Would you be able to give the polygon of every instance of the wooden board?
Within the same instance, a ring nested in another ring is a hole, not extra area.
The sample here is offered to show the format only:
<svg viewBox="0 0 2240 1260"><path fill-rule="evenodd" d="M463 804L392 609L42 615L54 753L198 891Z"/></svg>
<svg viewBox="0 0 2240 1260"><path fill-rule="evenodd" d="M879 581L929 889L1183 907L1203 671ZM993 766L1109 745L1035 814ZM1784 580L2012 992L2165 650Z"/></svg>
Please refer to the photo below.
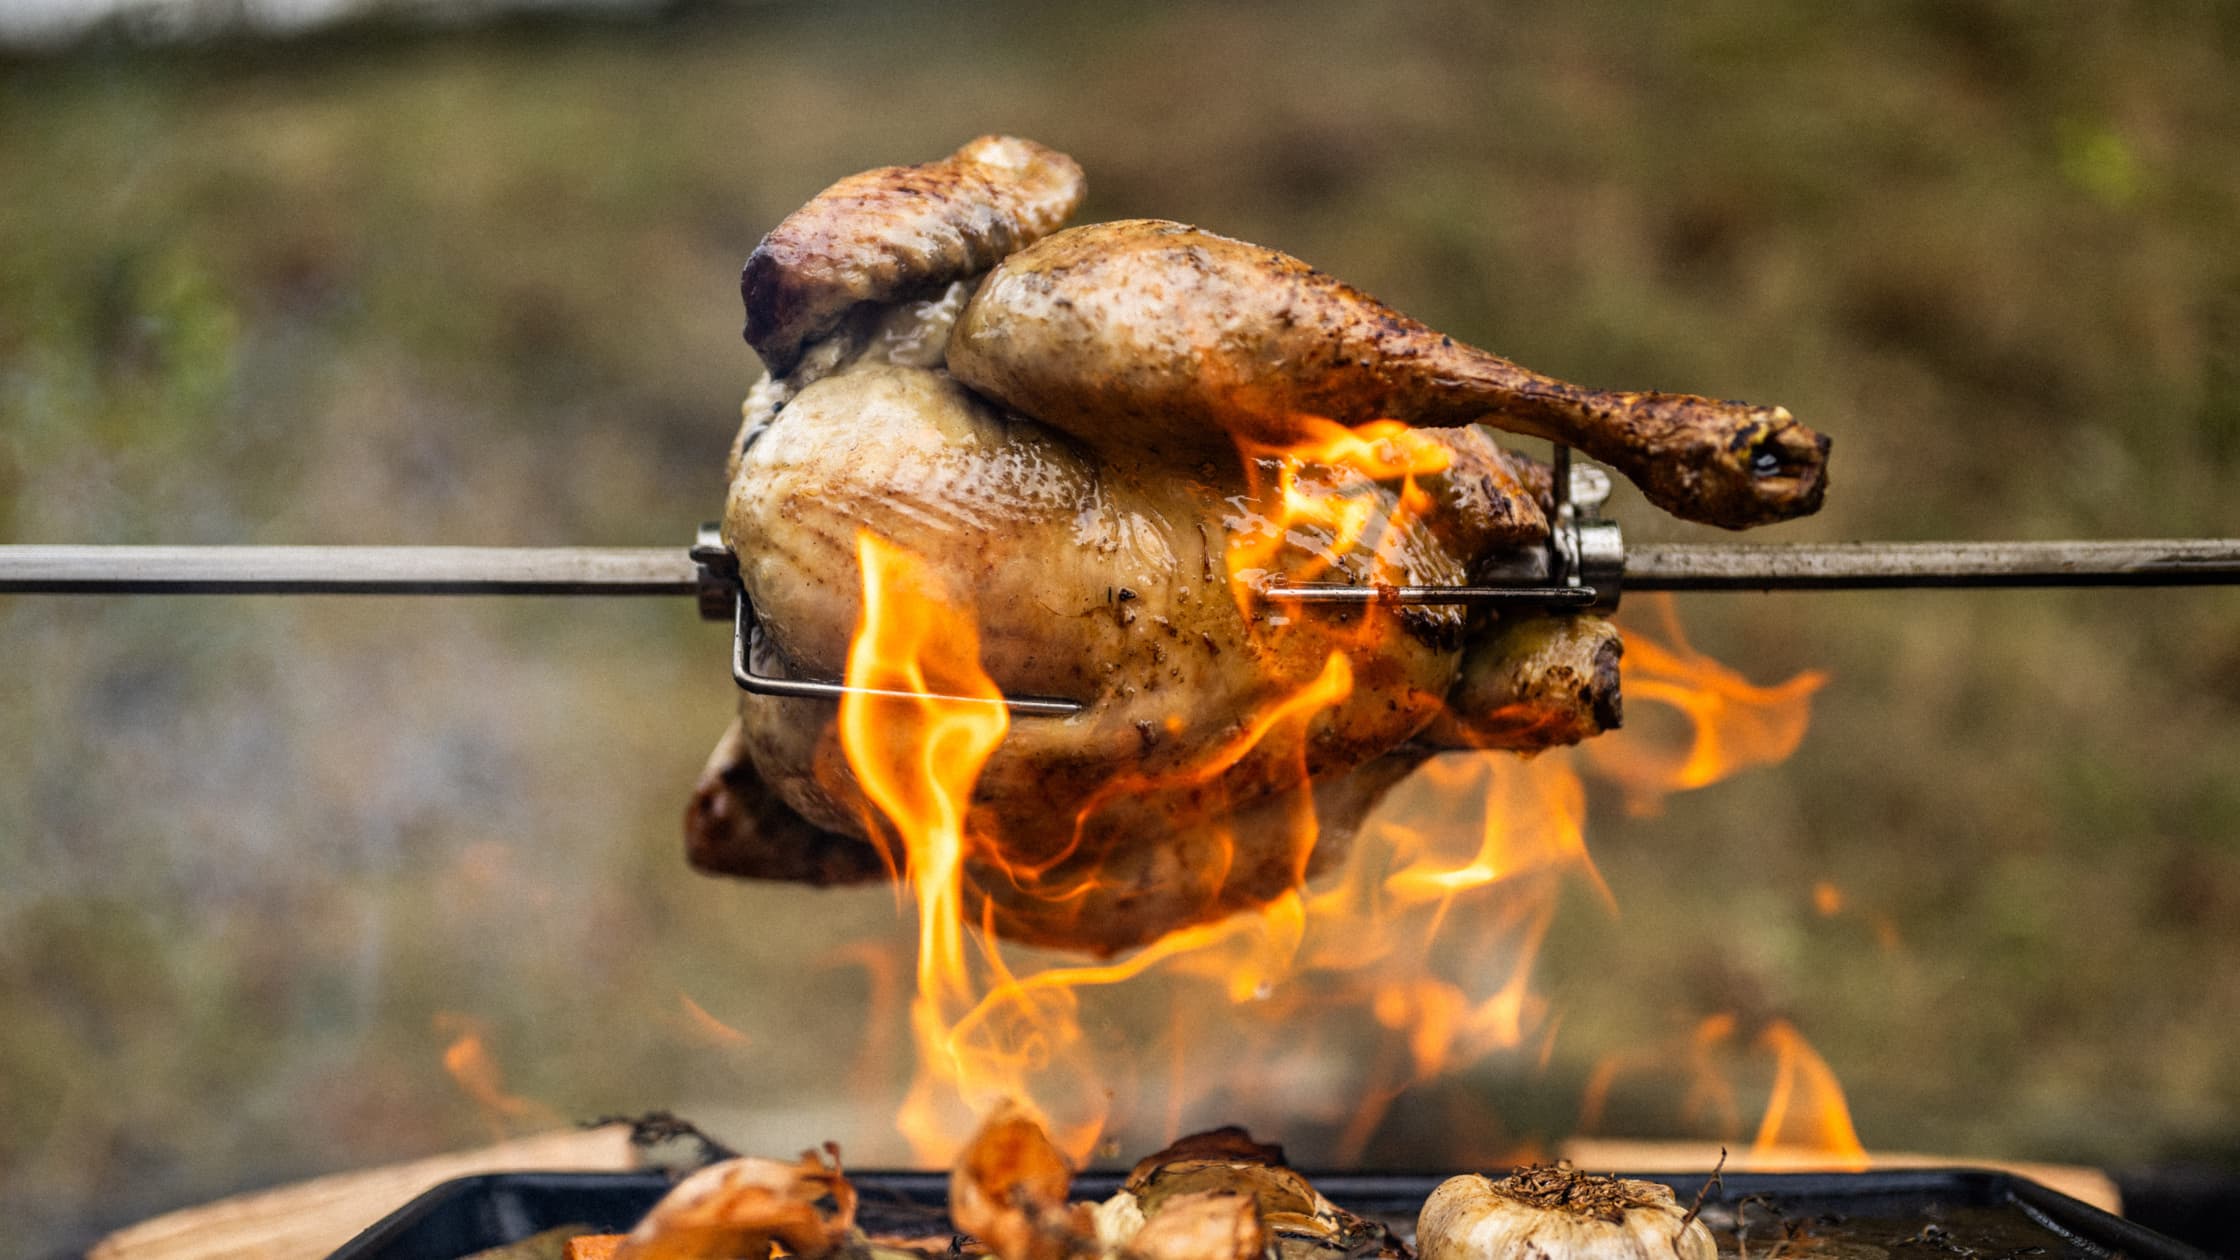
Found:
<svg viewBox="0 0 2240 1260"><path fill-rule="evenodd" d="M2121 1194L2113 1179L2098 1169L2076 1166L1878 1151L1870 1153L1870 1167L1878 1169L1919 1168L1977 1168L2012 1173L2112 1213L2121 1214ZM1632 1141L1619 1139L1577 1138L1564 1142L1559 1155L1587 1171L1653 1173L1706 1172L1718 1164L1720 1153L1717 1143ZM1832 1165L1808 1152L1775 1152L1757 1157L1737 1148L1730 1151L1726 1165L1728 1171L1790 1172L1830 1169Z"/></svg>
<svg viewBox="0 0 2240 1260"><path fill-rule="evenodd" d="M88 1260L319 1260L418 1194L445 1181L486 1172L521 1171L623 1171L636 1166L628 1126L614 1125L593 1129L556 1132L519 1139L484 1148L340 1174L238 1196L165 1214L114 1233L92 1248Z"/></svg>

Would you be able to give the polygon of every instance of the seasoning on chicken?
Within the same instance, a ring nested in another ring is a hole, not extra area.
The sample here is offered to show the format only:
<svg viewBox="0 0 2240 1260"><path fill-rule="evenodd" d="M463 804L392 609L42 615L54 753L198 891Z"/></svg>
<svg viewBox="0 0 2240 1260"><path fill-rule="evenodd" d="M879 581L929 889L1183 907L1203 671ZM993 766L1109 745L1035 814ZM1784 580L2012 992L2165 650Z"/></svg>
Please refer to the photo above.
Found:
<svg viewBox="0 0 2240 1260"><path fill-rule="evenodd" d="M824 190L765 237L742 269L741 288L746 310L745 337L776 376L790 370L804 345L832 331L851 307L864 302L888 302L917 297L957 279L984 271L1000 259L1060 225L1080 202L1085 188L1081 170L1071 158L1028 140L990 134L971 141L945 159L916 165L884 167L847 177Z"/></svg>
<svg viewBox="0 0 2240 1260"><path fill-rule="evenodd" d="M966 386L1114 456L1126 452L1185 468L1223 458L1236 437L1279 446L1302 438L1302 416L1358 424L1386 417L1431 427L1483 423L1568 444L1626 473L1656 505L1687 519L1738 529L1816 512L1824 494L1827 439L1797 423L1786 410L1677 394L1604 392L1561 382L1445 336L1285 254L1171 221L1127 220L1066 229L1008 258L983 281L952 334L948 367Z"/></svg>

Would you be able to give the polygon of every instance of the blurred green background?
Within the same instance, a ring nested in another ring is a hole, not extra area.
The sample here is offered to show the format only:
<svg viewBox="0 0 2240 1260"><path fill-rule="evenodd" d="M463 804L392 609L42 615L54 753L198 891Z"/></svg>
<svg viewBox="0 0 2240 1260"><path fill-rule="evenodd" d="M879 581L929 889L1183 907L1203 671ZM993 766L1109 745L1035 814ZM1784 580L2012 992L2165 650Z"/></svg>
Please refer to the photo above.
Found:
<svg viewBox="0 0 2240 1260"><path fill-rule="evenodd" d="M0 542L682 544L719 505L721 453L757 365L738 339L737 265L765 229L832 178L1007 129L1073 152L1091 176L1086 218L1173 216L1289 250L1460 336L1573 380L1779 401L1837 440L1826 512L1763 539L2240 535L2240 8L2213 3L1730 4L1121 6L1017 1L977 6L771 5L427 29L369 21L281 41L155 47L112 39L0 61ZM769 1150L839 1134L861 1164L903 1157L836 1068L884 1036L850 940L899 934L889 897L714 883L684 869L677 820L731 702L722 637L683 601L0 598L0 602L0 1255L53 1255L132 1218L250 1186L485 1141L491 1128L441 1071L451 1011L481 1019L510 1088L569 1117L677 1105ZM1825 668L1814 728L1794 759L1633 817L1599 788L1589 837L1622 911L1568 904L1539 973L1562 1023L1546 1063L1493 1062L1459 1082L1513 1145L1560 1138L1595 1062L1722 1010L1794 1020L1844 1079L1868 1146L2101 1163L2240 1158L2240 590L1695 597L1682 605L1698 645L1762 682ZM1370 1158L1422 1165L1443 1157L1404 1100ZM1688 1133L1669 1105L1631 1090L1603 1132ZM1617 505L1634 539L1695 536L1627 498ZM682 992L746 1037L695 1034ZM1818 914L1815 882L1837 885L1852 911Z"/></svg>

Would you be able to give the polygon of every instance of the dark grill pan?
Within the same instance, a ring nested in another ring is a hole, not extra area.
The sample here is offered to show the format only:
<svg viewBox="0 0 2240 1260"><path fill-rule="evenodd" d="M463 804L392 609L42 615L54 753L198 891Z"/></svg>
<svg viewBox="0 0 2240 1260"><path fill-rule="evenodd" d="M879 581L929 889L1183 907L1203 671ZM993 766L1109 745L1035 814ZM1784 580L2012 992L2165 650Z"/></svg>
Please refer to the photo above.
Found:
<svg viewBox="0 0 2240 1260"><path fill-rule="evenodd" d="M1969 1170L1893 1170L1851 1174L1731 1174L1705 1198L1704 1216L1730 1256L1738 1222L1753 1253L1764 1256L1786 1228L1887 1249L1892 1260L2083 1260L2121 1255L2137 1260L2212 1260L2203 1252L2011 1174ZM671 1184L661 1173L491 1173L449 1182L427 1191L334 1253L331 1260L451 1260L561 1225L579 1223L614 1232L628 1230ZM873 1232L939 1219L946 1199L946 1174L918 1172L855 1172L863 1222ZM1342 1173L1311 1176L1326 1197L1361 1214L1383 1218L1411 1238L1415 1214L1442 1176L1414 1174ZM1089 1172L1075 1181L1076 1197L1101 1199L1116 1190L1120 1175ZM1644 1178L1670 1185L1684 1202L1693 1200L1705 1178L1655 1173Z"/></svg>

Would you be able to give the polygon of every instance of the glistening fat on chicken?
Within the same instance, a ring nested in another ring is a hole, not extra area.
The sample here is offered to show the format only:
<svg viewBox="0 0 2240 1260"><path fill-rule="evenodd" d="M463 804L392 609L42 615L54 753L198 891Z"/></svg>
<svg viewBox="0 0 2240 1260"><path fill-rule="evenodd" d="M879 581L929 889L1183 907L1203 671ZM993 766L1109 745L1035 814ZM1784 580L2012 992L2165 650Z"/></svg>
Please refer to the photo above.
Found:
<svg viewBox="0 0 2240 1260"><path fill-rule="evenodd" d="M774 673L839 677L861 600L854 537L864 527L925 559L943 596L975 615L986 672L1007 693L1072 696L1086 705L1078 716L1017 721L984 769L971 800L968 908L1010 938L1107 954L1269 900L1333 859L1380 794L1434 746L1533 749L1582 739L1616 723L1615 632L1591 616L1477 624L1456 607L1318 609L1284 617L1233 590L1228 560L1238 539L1274 540L1264 575L1435 585L1463 582L1498 555L1546 542L1546 470L1498 448L1471 415L1540 433L1561 412L1565 437L1639 455L1656 427L1721 435L1722 448L1674 477L1640 464L1626 470L1729 525L1816 505L1822 443L1779 412L1663 395L1601 395L1550 382L1473 350L1474 378L1438 376L1451 343L1278 254L1169 224L1115 224L1061 233L1036 246L1080 197L1078 167L1028 142L983 137L941 162L851 176L789 218L756 252L745 277L750 338L773 368L748 398L723 527L764 627L758 664ZM865 829L873 815L838 748L830 702L747 695L687 814L694 862L722 872L829 884L892 877L897 863ZM1342 467L1308 467L1300 476L1372 507L1373 527L1358 534L1273 518L1277 506L1238 460L1232 439L1282 439L1287 406L1354 423L1393 403L1444 449L1447 467L1423 480L1427 508L1398 511L1400 487ZM1315 679L1334 653L1349 665L1351 690L1306 722L1277 727L1232 760L1247 723ZM1321 355L1302 354L1296 381L1265 366L1296 349L1268 327L1319 318ZM1787 459L1799 455L1732 488L1715 475L1764 442ZM1160 311L1137 282L1177 268L1204 282ZM1311 791L1322 825L1308 853L1290 800ZM1697 458L1686 442L1653 447L1676 466Z"/></svg>

